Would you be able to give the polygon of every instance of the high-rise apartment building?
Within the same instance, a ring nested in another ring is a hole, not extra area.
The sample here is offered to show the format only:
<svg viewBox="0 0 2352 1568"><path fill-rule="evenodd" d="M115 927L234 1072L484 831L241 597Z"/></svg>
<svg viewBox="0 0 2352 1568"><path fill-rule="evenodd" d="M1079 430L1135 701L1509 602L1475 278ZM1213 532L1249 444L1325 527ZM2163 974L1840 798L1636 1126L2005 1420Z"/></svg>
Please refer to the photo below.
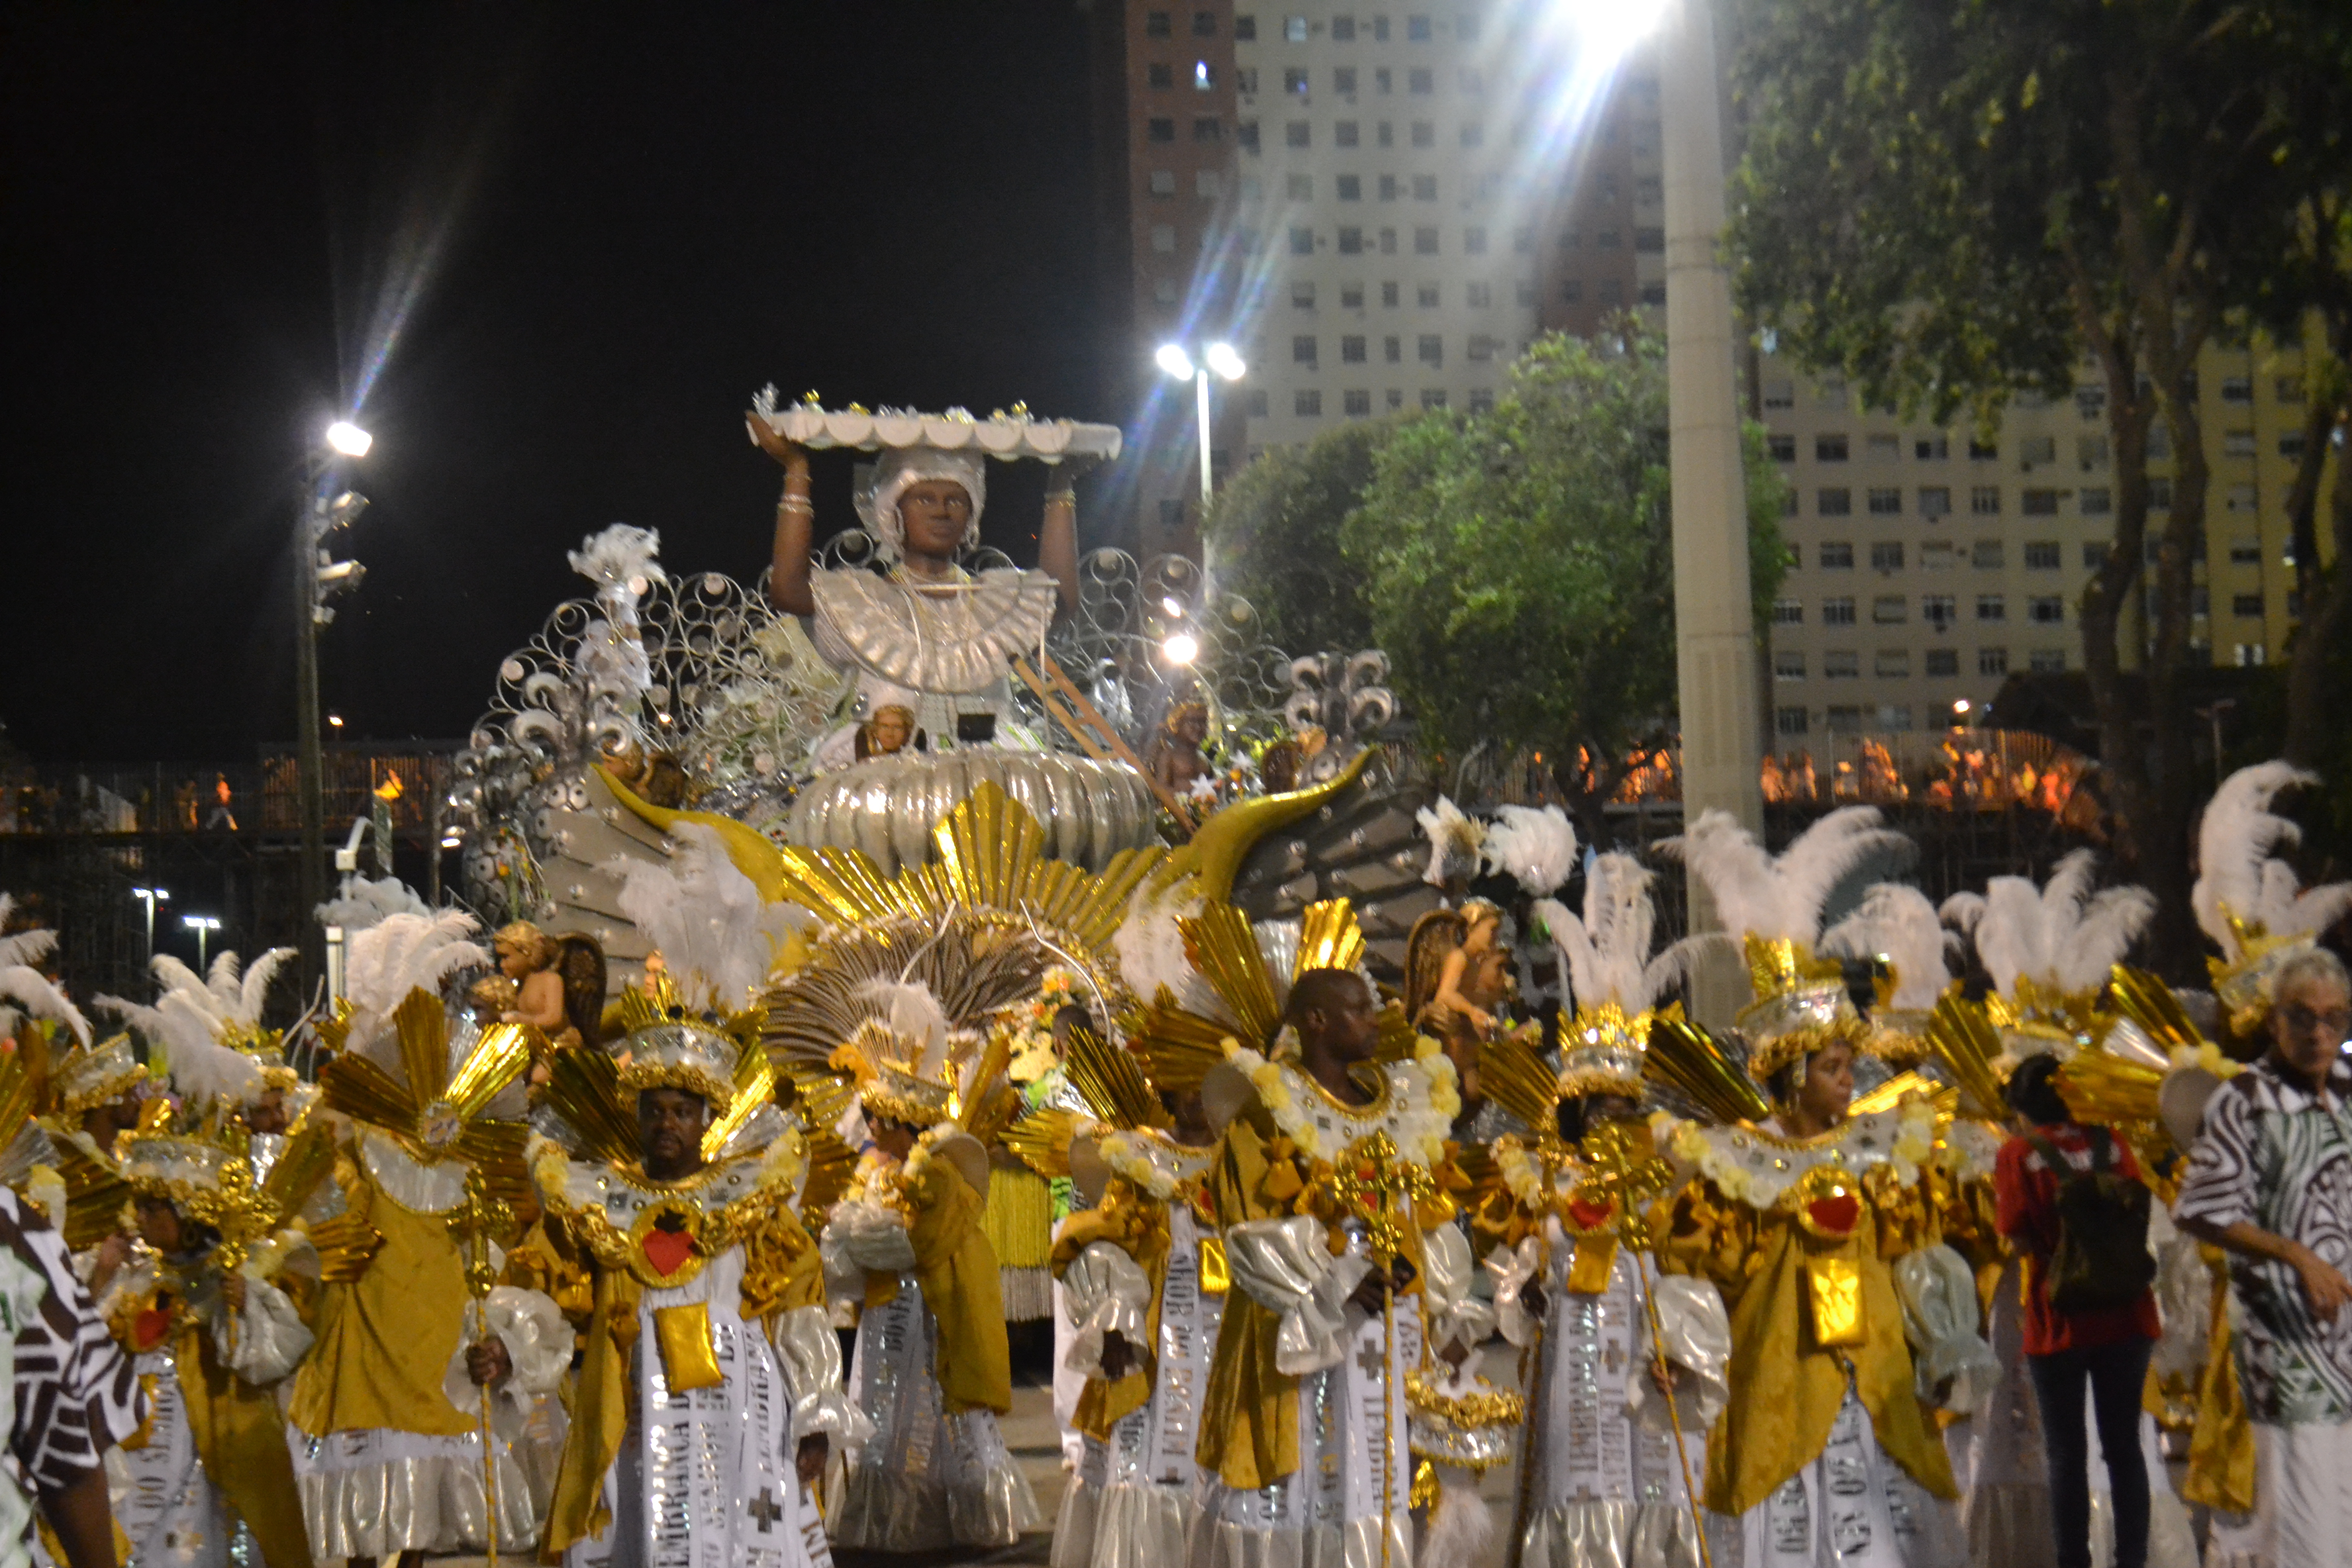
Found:
<svg viewBox="0 0 2352 1568"><path fill-rule="evenodd" d="M1251 367L1244 382L1223 388L1212 450L1219 474L1270 447L1304 441L1338 422L1428 407L1484 408L1498 395L1507 367L1540 329L1590 331L1612 311L1663 302L1663 227L1655 75L1641 61L1599 76L1580 75L1574 42L1550 8L1507 0L1451 4L1298 0L1171 6L1166 0L1096 0L1095 16L1104 251L1132 371L1135 511L1146 550L1195 545L1197 458L1186 389L1150 378L1150 353L1160 342L1234 342Z"/></svg>
<svg viewBox="0 0 2352 1568"><path fill-rule="evenodd" d="M2095 367L2085 363L2072 398L2055 404L2027 399L2007 411L1992 441L1980 442L1967 424L1943 430L1860 405L1840 381L1810 381L1768 355L1761 374L1761 416L1795 493L1784 528L1799 559L1777 599L1770 642L1776 731L1784 749L1812 734L1941 728L1985 703L2012 672L2082 669L2079 599L2111 542L2116 485L2103 385ZM2298 614L2287 498L2303 443L2303 356L2294 349L2212 347L2199 363L2200 419L2211 472L2204 556L2195 570L2193 643L2217 665L2258 665L2283 658ZM2149 531L2163 527L2175 465L2159 419L2148 466L2156 503ZM2137 665L2147 622L2136 618L2121 638L2126 667Z"/></svg>

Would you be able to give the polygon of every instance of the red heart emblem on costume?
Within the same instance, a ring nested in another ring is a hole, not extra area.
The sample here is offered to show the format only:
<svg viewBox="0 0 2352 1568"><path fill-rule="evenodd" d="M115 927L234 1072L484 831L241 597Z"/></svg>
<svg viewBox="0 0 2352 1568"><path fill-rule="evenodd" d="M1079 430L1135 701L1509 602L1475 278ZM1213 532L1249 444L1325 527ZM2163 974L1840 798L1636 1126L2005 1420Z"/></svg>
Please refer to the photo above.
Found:
<svg viewBox="0 0 2352 1568"><path fill-rule="evenodd" d="M656 1228L647 1231L640 1244L645 1256L660 1276L667 1278L677 1273L691 1255L694 1244L692 1237L685 1231L671 1231Z"/></svg>
<svg viewBox="0 0 2352 1568"><path fill-rule="evenodd" d="M1572 1198L1568 1205L1569 1216L1580 1227L1587 1231L1598 1228L1608 1221L1613 1211L1613 1204L1606 1200L1596 1202L1580 1198Z"/></svg>
<svg viewBox="0 0 2352 1568"><path fill-rule="evenodd" d="M133 1332L137 1349L143 1352L153 1348L164 1339L172 1323L173 1313L160 1309L148 1309L140 1312L134 1321Z"/></svg>
<svg viewBox="0 0 2352 1568"><path fill-rule="evenodd" d="M1858 1199L1850 1194L1813 1199L1808 1205L1808 1212L1816 1225L1823 1231L1841 1236L1850 1233L1859 1219L1860 1206Z"/></svg>

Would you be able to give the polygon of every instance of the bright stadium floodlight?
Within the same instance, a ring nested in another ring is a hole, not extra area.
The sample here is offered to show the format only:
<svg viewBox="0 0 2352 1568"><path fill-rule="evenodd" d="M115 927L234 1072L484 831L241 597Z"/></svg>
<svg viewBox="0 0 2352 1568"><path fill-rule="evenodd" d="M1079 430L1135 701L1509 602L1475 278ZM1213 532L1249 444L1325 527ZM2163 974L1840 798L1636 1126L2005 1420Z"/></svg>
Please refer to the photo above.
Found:
<svg viewBox="0 0 2352 1568"><path fill-rule="evenodd" d="M1190 356L1182 347L1173 342L1160 347L1155 355L1155 360L1160 368L1172 378L1181 381L1190 381L1195 376L1195 367Z"/></svg>
<svg viewBox="0 0 2352 1568"><path fill-rule="evenodd" d="M1665 10L1665 0L1559 0L1559 12L1583 41L1606 61L1612 63L1657 28Z"/></svg>
<svg viewBox="0 0 2352 1568"><path fill-rule="evenodd" d="M373 438L370 433L348 420L338 420L330 425L325 433L326 443L335 453L355 458L364 457L372 447Z"/></svg>
<svg viewBox="0 0 2352 1568"><path fill-rule="evenodd" d="M1237 351L1229 343L1219 342L1209 344L1204 355L1208 366L1222 378L1228 381L1237 381L1246 374L1246 366Z"/></svg>
<svg viewBox="0 0 2352 1568"><path fill-rule="evenodd" d="M1199 651L1198 640L1188 632L1178 631L1167 637L1160 646L1163 656L1171 665L1189 666L1197 658Z"/></svg>

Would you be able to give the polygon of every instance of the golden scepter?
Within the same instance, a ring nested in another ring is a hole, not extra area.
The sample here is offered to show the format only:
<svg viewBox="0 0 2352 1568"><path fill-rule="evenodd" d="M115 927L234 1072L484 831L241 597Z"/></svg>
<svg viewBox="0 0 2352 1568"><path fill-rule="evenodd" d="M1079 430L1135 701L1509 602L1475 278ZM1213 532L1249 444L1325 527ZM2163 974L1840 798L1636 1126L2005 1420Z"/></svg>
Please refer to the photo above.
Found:
<svg viewBox="0 0 2352 1568"><path fill-rule="evenodd" d="M478 1165L467 1171L463 1202L449 1213L446 1224L465 1250L465 1279L472 1302L476 1343L488 1337L487 1299L497 1280L489 1256L493 1233L502 1233L512 1221L510 1206L491 1195ZM483 1450L483 1477L488 1520L486 1557L489 1568L498 1568L500 1520L488 1385L481 1385L478 1418Z"/></svg>

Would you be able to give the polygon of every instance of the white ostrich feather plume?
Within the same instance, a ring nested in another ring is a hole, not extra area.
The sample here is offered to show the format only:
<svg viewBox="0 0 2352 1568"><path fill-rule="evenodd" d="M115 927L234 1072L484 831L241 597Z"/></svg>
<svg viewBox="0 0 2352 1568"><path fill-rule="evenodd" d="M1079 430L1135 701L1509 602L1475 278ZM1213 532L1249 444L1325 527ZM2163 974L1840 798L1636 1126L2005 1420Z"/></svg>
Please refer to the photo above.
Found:
<svg viewBox="0 0 2352 1568"><path fill-rule="evenodd" d="M268 950L240 973L238 956L232 951L220 953L204 977L169 954L157 954L151 964L163 992L154 1008L142 1008L111 998L101 999L163 1045L174 1088L185 1099L197 1101L222 1096L240 1100L259 1089L260 1068L249 1057L221 1042L230 1029L257 1027L271 981L295 952L290 947Z"/></svg>
<svg viewBox="0 0 2352 1568"><path fill-rule="evenodd" d="M1818 820L1776 858L1727 812L1708 809L1680 837L1663 841L1661 847L1680 857L1708 888L1726 930L1735 937L1751 933L1768 940L1794 940L1810 945L1818 941L1822 907L1840 881L1871 855L1907 844L1902 834L1882 827L1874 807L1856 805L1841 808Z"/></svg>
<svg viewBox="0 0 2352 1568"><path fill-rule="evenodd" d="M396 913L350 939L344 991L356 1010L387 1017L415 988L436 993L443 980L459 969L488 965L491 957L483 947L469 939L478 931L478 921L467 911L454 909L429 914Z"/></svg>
<svg viewBox="0 0 2352 1568"><path fill-rule="evenodd" d="M0 1032L12 1032L25 1014L62 1023L83 1046L90 1045L93 1036L88 1019L53 983L28 963L0 964Z"/></svg>
<svg viewBox="0 0 2352 1568"><path fill-rule="evenodd" d="M1684 964L1676 952L1652 955L1655 914L1649 889L1653 875L1631 855L1614 851L1595 857L1588 867L1581 919L1556 900L1539 900L1533 907L1567 967L1576 1005L1582 1008L1612 1003L1630 1016L1650 1009L1659 994L1678 979Z"/></svg>
<svg viewBox="0 0 2352 1568"><path fill-rule="evenodd" d="M2272 938L2323 932L2352 908L2352 882L2339 882L2303 890L2294 868L2272 851L2300 842L2300 829L2291 821L2267 810L2273 796L2285 788L2319 783L2318 776L2281 760L2239 770L2225 780L2206 807L2200 834L2200 874L2192 892L2192 905L2200 925L2234 964L2245 957L2222 908L2249 924L2259 922Z"/></svg>
<svg viewBox="0 0 2352 1568"><path fill-rule="evenodd" d="M661 954L683 993L699 1004L731 1010L742 1007L763 984L773 964L778 942L813 918L794 904L765 902L751 879L733 864L718 832L705 824L680 823L670 835L678 847L667 864L616 858L606 868L625 879L616 901Z"/></svg>
<svg viewBox="0 0 2352 1568"><path fill-rule="evenodd" d="M1544 897L1564 885L1576 869L1578 846L1574 826L1557 805L1539 809L1507 805L1496 808L1497 820L1486 830L1482 852L1488 870L1511 874L1530 897Z"/></svg>
<svg viewBox="0 0 2352 1568"><path fill-rule="evenodd" d="M1858 959L1884 957L1894 968L1895 983L1890 1004L1898 1009L1931 1011L1950 979L1946 954L1955 939L1943 926L1935 905L1918 889L1903 884L1881 883L1869 889L1859 907L1823 933L1819 951L1826 954Z"/></svg>
<svg viewBox="0 0 2352 1568"><path fill-rule="evenodd" d="M348 936L371 928L394 913L429 915L432 909L398 878L387 877L379 880L354 878L338 898L318 905L314 913L322 923L341 926Z"/></svg>
<svg viewBox="0 0 2352 1568"><path fill-rule="evenodd" d="M1943 904L1943 918L1972 936L1980 960L2002 995L2014 998L2019 979L2067 994L2100 989L2156 911L2155 895L2139 887L2118 887L2093 894L2094 855L2083 848L2060 859L2046 885L2038 890L2029 877L1991 878L1983 894L1958 893Z"/></svg>
<svg viewBox="0 0 2352 1568"><path fill-rule="evenodd" d="M1476 870L1486 830L1475 820L1465 816L1449 797L1441 795L1433 807L1418 808L1415 819L1432 846L1430 863L1424 874L1424 881L1444 887L1449 868L1459 867L1465 874Z"/></svg>
<svg viewBox="0 0 2352 1568"><path fill-rule="evenodd" d="M36 965L54 952L58 939L55 931L44 928L34 928L0 937L0 969ZM13 896L0 892L0 928L5 926L16 907Z"/></svg>

